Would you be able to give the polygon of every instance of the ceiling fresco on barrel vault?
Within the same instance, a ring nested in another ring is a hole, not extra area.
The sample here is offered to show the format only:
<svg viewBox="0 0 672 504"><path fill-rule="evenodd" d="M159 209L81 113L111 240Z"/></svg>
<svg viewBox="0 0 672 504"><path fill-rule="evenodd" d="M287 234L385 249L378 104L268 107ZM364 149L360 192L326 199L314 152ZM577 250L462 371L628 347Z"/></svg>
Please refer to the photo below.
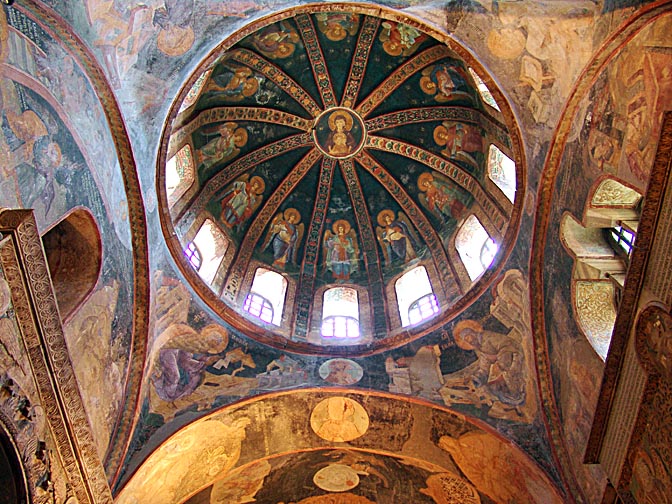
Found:
<svg viewBox="0 0 672 504"><path fill-rule="evenodd" d="M350 6L346 12L315 8L290 16L278 16L251 25L225 45L212 63L202 66L195 105L182 104L172 124L166 159L188 146L195 166L194 182L172 207L164 225L175 230L180 240L172 249L195 288L224 319L266 343L309 353L339 353L345 344L350 354L365 353L413 340L466 307L493 274L473 282L455 247L456 233L474 215L499 248L495 265L506 255L519 212L488 174L488 155L491 143L514 159L518 153L501 113L483 101L463 54L417 23L407 24L366 14L367 10ZM438 305L438 315L430 321L402 328L394 285L397 278L417 266L425 267ZM342 285L358 292L360 337L328 339L320 336L321 308L325 290ZM222 262L208 289L185 265L183 252L206 217L212 220L223 235ZM258 266L281 273L288 281L282 320L264 322L242 309Z"/></svg>

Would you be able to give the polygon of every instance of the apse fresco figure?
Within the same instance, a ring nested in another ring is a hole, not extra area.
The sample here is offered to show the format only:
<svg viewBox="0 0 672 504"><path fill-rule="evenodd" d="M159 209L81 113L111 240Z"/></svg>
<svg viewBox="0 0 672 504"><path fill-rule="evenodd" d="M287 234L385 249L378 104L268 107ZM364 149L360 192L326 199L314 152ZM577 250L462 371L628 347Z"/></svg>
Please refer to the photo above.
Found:
<svg viewBox="0 0 672 504"><path fill-rule="evenodd" d="M205 92L211 92L219 97L224 97L234 101L239 101L255 95L259 88L259 81L253 74L252 70L246 67L232 68L225 67L211 76Z"/></svg>
<svg viewBox="0 0 672 504"><path fill-rule="evenodd" d="M464 70L460 67L456 65L447 63L441 63L426 68L422 72L422 76L420 80L420 86L423 92L429 95L433 95L436 102L445 102L460 98L471 98L470 89L468 84L469 80Z"/></svg>
<svg viewBox="0 0 672 504"><path fill-rule="evenodd" d="M195 151L195 157L200 170L209 168L214 165L221 162L227 161L237 156L240 152L240 148L246 144L248 139L248 134L246 129L233 122L219 124L219 125L201 130L201 134L205 137L207 143Z"/></svg>
<svg viewBox="0 0 672 504"><path fill-rule="evenodd" d="M290 56L294 53L296 46L300 39L299 35L293 27L289 26L285 21L272 25L262 30L253 36L253 45L261 52L265 55L273 59L286 58Z"/></svg>
<svg viewBox="0 0 672 504"><path fill-rule="evenodd" d="M419 241L409 221L403 212L399 212L396 219L393 211L389 209L380 211L377 217L378 226L376 228L376 236L383 252L386 266L390 266L395 262L406 263L417 257L416 251L419 247Z"/></svg>
<svg viewBox="0 0 672 504"><path fill-rule="evenodd" d="M224 225L230 229L237 228L246 221L258 207L262 201L265 184L264 180L258 176L253 176L249 179L249 174L245 174L231 184L224 192L221 201L221 209L222 207L221 219Z"/></svg>
<svg viewBox="0 0 672 504"><path fill-rule="evenodd" d="M478 170L481 166L483 159L483 136L479 128L474 126L457 122L445 121L435 128L433 134L433 138L437 145L444 147L440 152L446 158L464 162L473 170Z"/></svg>
<svg viewBox="0 0 672 504"><path fill-rule="evenodd" d="M450 218L458 220L463 216L465 210L465 206L457 197L456 190L447 178L439 174L433 174L429 172L425 172L418 177L417 185L420 191L419 198L422 204L436 216L444 222Z"/></svg>
<svg viewBox="0 0 672 504"><path fill-rule="evenodd" d="M304 231L304 225L301 221L301 214L294 208L289 208L282 212L278 213L274 218L266 237L262 245L262 250L272 249L274 259L272 265L280 269L284 270L288 262L295 265L297 257L297 251L303 237Z"/></svg>
<svg viewBox="0 0 672 504"><path fill-rule="evenodd" d="M352 13L317 13L316 18L318 22L317 24L320 31L325 34L328 39L335 42L345 39L348 35L353 36L356 34L359 27L359 15Z"/></svg>
<svg viewBox="0 0 672 504"><path fill-rule="evenodd" d="M340 281L350 280L351 274L358 271L359 251L356 234L348 221L341 219L334 222L331 230L327 230L324 235L323 246L323 251L326 269L332 272L333 278Z"/></svg>

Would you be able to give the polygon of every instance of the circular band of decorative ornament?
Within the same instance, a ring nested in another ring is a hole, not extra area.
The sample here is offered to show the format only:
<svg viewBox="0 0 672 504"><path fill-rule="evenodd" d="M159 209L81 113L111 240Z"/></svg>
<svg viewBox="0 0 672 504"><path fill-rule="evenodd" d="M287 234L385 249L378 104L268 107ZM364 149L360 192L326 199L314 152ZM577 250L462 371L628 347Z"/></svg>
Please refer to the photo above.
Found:
<svg viewBox="0 0 672 504"><path fill-rule="evenodd" d="M504 264L517 234L524 199L525 171L520 133L508 104L478 61L446 34L393 10L361 4L330 3L300 6L257 20L229 37L203 61L182 88L164 129L157 171L162 229L175 262L198 295L231 326L260 342L296 352L329 356L370 354L401 345L439 330L485 292Z"/></svg>

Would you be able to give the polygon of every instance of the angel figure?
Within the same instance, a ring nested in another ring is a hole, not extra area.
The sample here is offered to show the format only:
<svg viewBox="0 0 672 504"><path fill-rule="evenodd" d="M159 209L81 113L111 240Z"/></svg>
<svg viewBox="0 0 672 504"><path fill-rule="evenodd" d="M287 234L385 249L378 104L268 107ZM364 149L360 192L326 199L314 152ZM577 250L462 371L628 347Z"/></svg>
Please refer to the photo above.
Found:
<svg viewBox="0 0 672 504"><path fill-rule="evenodd" d="M265 186L264 180L258 176L249 177L249 174L244 174L230 185L224 193L221 202L222 209L221 220L228 228L239 227L242 223L248 219L261 203Z"/></svg>
<svg viewBox="0 0 672 504"><path fill-rule="evenodd" d="M207 86L205 91L211 91L235 101L239 101L247 97L253 96L259 88L259 82L250 68L243 67L237 68L224 68L223 72L219 73L213 74Z"/></svg>
<svg viewBox="0 0 672 504"><path fill-rule="evenodd" d="M389 266L395 261L400 260L402 263L406 263L417 257L415 249L418 247L419 241L413 230L412 226L403 212L398 212L398 216L395 220L394 211L385 209L378 213L377 220L379 226L376 227L376 235L384 256L386 265Z"/></svg>
<svg viewBox="0 0 672 504"><path fill-rule="evenodd" d="M417 185L420 190L419 199L424 206L444 222L449 218L460 219L464 212L465 206L457 197L457 191L446 177L428 172L425 172L418 177Z"/></svg>
<svg viewBox="0 0 672 504"><path fill-rule="evenodd" d="M296 30L285 22L281 22L270 26L253 36L253 43L256 48L266 56L274 59L281 58L286 58L290 56L294 53L296 44L301 39Z"/></svg>
<svg viewBox="0 0 672 504"><path fill-rule="evenodd" d="M323 251L326 269L332 272L333 277L338 280L349 280L351 274L358 270L359 251L355 232L348 221L341 219L334 222L331 230L327 230L324 235L323 246Z"/></svg>
<svg viewBox="0 0 672 504"><path fill-rule="evenodd" d="M301 218L299 211L294 208L289 208L282 212L278 213L273 219L269 230L265 240L262 246L262 250L272 247L274 260L272 265L283 270L288 262L292 264L296 264L297 252L304 233L304 224L300 222Z"/></svg>
<svg viewBox="0 0 672 504"><path fill-rule="evenodd" d="M382 29L379 38L383 44L383 48L388 55L395 56L408 56L412 54L426 37L425 35L415 28L405 24L386 21L382 23Z"/></svg>
<svg viewBox="0 0 672 504"><path fill-rule="evenodd" d="M247 142L248 138L247 130L242 127L237 127L236 122L227 122L208 129L204 128L203 133L208 142L196 151L196 159L200 168L206 169L219 162L225 161L233 158L240 153L240 147L244 146ZM214 134L215 138L211 138Z"/></svg>
<svg viewBox="0 0 672 504"><path fill-rule="evenodd" d="M345 39L347 35L354 36L357 32L359 25L359 15L352 13L327 13L326 12L316 14L320 31L326 35L329 40L334 41L339 41Z"/></svg>
<svg viewBox="0 0 672 504"><path fill-rule="evenodd" d="M422 71L422 76L420 80L420 87L425 94L434 95L436 102L445 102L460 97L470 97L468 84L469 80L464 70L456 64L441 63L441 64L429 66Z"/></svg>

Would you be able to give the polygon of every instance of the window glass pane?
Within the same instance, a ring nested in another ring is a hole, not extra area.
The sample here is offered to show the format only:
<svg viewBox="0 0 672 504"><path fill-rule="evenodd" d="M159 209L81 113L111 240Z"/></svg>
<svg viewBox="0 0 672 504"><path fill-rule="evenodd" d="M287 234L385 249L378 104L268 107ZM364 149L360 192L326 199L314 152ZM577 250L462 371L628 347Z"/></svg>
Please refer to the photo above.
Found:
<svg viewBox="0 0 672 504"><path fill-rule="evenodd" d="M515 200L516 183L515 162L507 156L498 148L493 144L490 145L488 160L488 173L489 177L502 191L511 202Z"/></svg>
<svg viewBox="0 0 672 504"><path fill-rule="evenodd" d="M263 268L257 268L250 292L255 293L267 300L272 310L272 316L269 317L268 313L258 316L263 320L278 326L281 325L287 286L287 281L284 276L274 271Z"/></svg>
<svg viewBox="0 0 672 504"><path fill-rule="evenodd" d="M355 289L344 287L338 287L326 290L323 297L323 319L321 333L323 337L356 338L360 336L359 323L359 311L357 291Z"/></svg>
<svg viewBox="0 0 672 504"><path fill-rule="evenodd" d="M198 271L201 265L202 260L201 255L195 244L191 241L184 250L184 254L193 268Z"/></svg>
<svg viewBox="0 0 672 504"><path fill-rule="evenodd" d="M472 214L466 220L456 235L455 246L466 269L472 281L479 276L489 267L496 253L498 246L483 227L479 220Z"/></svg>
<svg viewBox="0 0 672 504"><path fill-rule="evenodd" d="M191 149L189 145L185 145L172 157L166 162L166 193L168 198L169 206L173 206L176 201L182 196L193 183L195 175L193 158Z"/></svg>
<svg viewBox="0 0 672 504"><path fill-rule="evenodd" d="M499 111L501 111L497 104L492 94L489 89L483 81L470 66L469 71L473 78L484 102Z"/></svg>
<svg viewBox="0 0 672 504"><path fill-rule="evenodd" d="M419 322L433 314L423 317L419 307L411 310L411 306L419 300L427 296L431 296L435 299L429 277L424 266L419 266L406 273L396 281L395 286L398 306L402 327L405 327Z"/></svg>
<svg viewBox="0 0 672 504"><path fill-rule="evenodd" d="M263 297L255 293L249 293L243 305L244 310L266 322L272 323L274 311L269 301Z"/></svg>
<svg viewBox="0 0 672 504"><path fill-rule="evenodd" d="M335 315L340 315L352 317L356 320L359 320L359 312L357 290L345 287L337 287L325 291L323 305L323 319Z"/></svg>
<svg viewBox="0 0 672 504"><path fill-rule="evenodd" d="M229 245L229 241L216 224L211 219L206 219L194 239L193 242L201 253L202 260L202 264L198 271L200 276L206 283L211 284L214 279L223 257Z"/></svg>
<svg viewBox="0 0 672 504"><path fill-rule="evenodd" d="M412 303L408 310L408 318L411 325L415 324L432 317L439 312L439 307L435 295L430 293Z"/></svg>

